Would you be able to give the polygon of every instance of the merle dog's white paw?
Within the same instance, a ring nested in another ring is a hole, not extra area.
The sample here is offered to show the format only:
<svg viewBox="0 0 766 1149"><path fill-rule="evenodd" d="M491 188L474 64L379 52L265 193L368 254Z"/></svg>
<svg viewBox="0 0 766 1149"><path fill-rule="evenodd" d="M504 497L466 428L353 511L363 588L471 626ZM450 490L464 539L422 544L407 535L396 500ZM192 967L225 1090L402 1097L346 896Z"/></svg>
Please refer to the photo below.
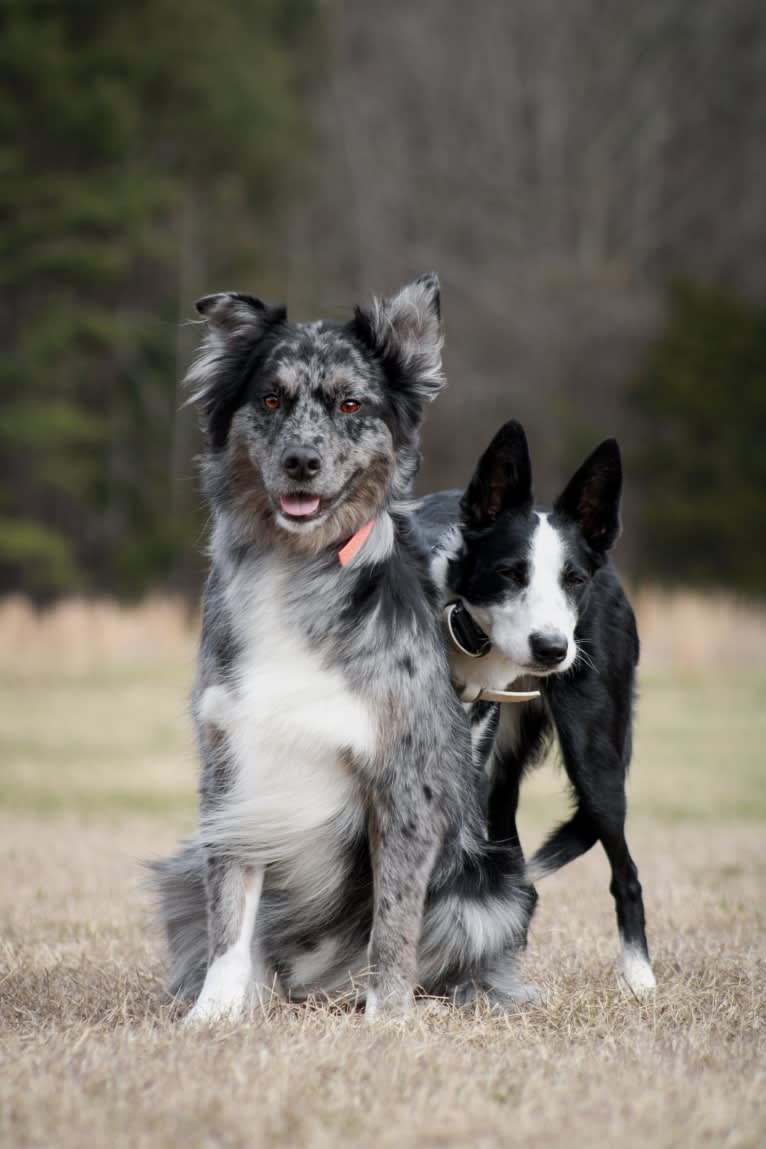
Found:
<svg viewBox="0 0 766 1149"><path fill-rule="evenodd" d="M218 1023L236 1023L255 1011L267 1009L276 995L273 987L264 985L251 985L245 994L240 996L230 995L201 995L190 1011L183 1019L182 1024L190 1026Z"/></svg>
<svg viewBox="0 0 766 1149"><path fill-rule="evenodd" d="M251 960L234 947L214 960L208 971L202 989L196 1002L184 1019L184 1024L189 1026L219 1022L235 1022L253 1009L263 1007L271 997L271 991L265 984L266 978L263 970L254 969Z"/></svg>
<svg viewBox="0 0 766 1149"><path fill-rule="evenodd" d="M216 987L218 991L214 993L203 990L192 1008L182 1021L185 1026L191 1027L219 1022L234 1022L240 1019L245 1013L247 1002L246 994L240 993L233 993L221 992L221 987Z"/></svg>
<svg viewBox="0 0 766 1149"><path fill-rule="evenodd" d="M369 988L366 995L365 1006L365 1021L375 1023L379 1021L400 1019L413 1011L415 1007L415 998L412 989L408 986L398 986Z"/></svg>

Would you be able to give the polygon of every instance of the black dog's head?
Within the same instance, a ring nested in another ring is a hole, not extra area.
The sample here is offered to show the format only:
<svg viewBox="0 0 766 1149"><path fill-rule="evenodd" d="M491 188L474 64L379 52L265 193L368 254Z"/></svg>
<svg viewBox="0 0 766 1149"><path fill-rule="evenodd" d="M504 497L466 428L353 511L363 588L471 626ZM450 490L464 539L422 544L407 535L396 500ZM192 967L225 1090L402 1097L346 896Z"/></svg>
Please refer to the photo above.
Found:
<svg viewBox="0 0 766 1149"><path fill-rule="evenodd" d="M350 322L289 323L284 307L271 307L249 294L224 294L205 297L196 306L208 324L207 340L187 379L203 412L209 447L207 466L208 491L212 499L240 512L240 530L251 533L267 529L301 549L315 550L348 536L379 512L388 497L407 494L419 461L419 434L424 403L434 398L442 386L439 281L433 273L419 278L392 297L357 308Z"/></svg>
<svg viewBox="0 0 766 1149"><path fill-rule="evenodd" d="M604 562L619 533L619 511L622 481L620 453L614 438L600 444L576 472L554 504L552 513L533 510L532 475L526 436L521 425L513 419L500 430L481 459L462 501L462 551L454 557L447 571L450 588L463 599L471 613L490 638L494 648L518 668L518 673L542 675L568 670L577 656L575 629L594 574Z"/></svg>

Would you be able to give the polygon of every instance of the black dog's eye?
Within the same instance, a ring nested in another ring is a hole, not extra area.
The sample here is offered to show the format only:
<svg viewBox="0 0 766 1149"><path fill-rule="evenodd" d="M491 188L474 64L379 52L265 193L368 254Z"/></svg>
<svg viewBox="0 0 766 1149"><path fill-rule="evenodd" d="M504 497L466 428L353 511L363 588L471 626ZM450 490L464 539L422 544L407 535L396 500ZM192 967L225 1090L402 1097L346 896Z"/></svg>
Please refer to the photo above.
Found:
<svg viewBox="0 0 766 1149"><path fill-rule="evenodd" d="M263 405L269 410L274 411L279 409L281 405L281 398L276 394L272 393L263 398Z"/></svg>
<svg viewBox="0 0 766 1149"><path fill-rule="evenodd" d="M571 568L564 571L562 582L565 588L570 589L576 589L584 585L588 579L581 571Z"/></svg>
<svg viewBox="0 0 766 1149"><path fill-rule="evenodd" d="M350 398L342 400L338 407L342 414L354 414L360 409L360 402Z"/></svg>
<svg viewBox="0 0 766 1149"><path fill-rule="evenodd" d="M503 565L498 568L498 573L505 579L514 585L519 586L524 586L528 581L528 565L524 560L519 562Z"/></svg>

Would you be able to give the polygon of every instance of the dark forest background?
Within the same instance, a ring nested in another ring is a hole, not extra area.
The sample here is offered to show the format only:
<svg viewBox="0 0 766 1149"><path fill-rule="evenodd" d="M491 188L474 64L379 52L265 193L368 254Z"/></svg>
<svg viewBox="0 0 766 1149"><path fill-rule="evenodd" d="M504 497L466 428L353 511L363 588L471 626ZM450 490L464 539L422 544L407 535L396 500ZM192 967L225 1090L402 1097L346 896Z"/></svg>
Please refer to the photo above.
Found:
<svg viewBox="0 0 766 1149"><path fill-rule="evenodd" d="M344 315L355 300L390 290L432 266L442 278L449 390L430 411L420 489L464 483L479 452L499 423L514 414L528 426L540 498L548 499L585 452L606 434L618 434L627 460L627 488L621 562L634 579L732 588L757 596L766 590L766 7L761 0L478 0L129 0L0 0L0 592L22 589L41 602L71 592L137 597L152 589L196 591L205 522L193 473L198 431L178 386L196 344L193 299L212 290L241 289L287 303L293 316Z"/></svg>

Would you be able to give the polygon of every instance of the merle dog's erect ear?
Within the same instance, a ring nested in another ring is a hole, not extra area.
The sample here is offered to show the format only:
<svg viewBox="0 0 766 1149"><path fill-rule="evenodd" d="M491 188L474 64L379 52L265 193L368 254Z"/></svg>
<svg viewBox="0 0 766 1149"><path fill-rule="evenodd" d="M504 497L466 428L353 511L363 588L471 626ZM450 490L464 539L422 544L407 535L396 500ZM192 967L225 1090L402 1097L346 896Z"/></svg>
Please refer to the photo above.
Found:
<svg viewBox="0 0 766 1149"><path fill-rule="evenodd" d="M286 309L281 306L272 306L251 295L231 292L205 296L197 301L196 308L207 324L206 336L198 356L188 372L185 381L190 393L189 402L198 404L203 414L207 430L214 447L222 446L226 440L230 423L247 383L248 369L266 332L286 319Z"/></svg>
<svg viewBox="0 0 766 1149"><path fill-rule="evenodd" d="M496 435L482 457L461 502L464 524L468 529L479 530L491 525L503 511L528 511L532 505L532 480L530 460L526 436L522 426L517 420L511 420L504 425Z"/></svg>
<svg viewBox="0 0 766 1149"><path fill-rule="evenodd" d="M613 545L620 533L620 503L622 487L622 467L619 447L616 439L610 438L601 443L582 464L554 504L554 512L575 523L592 550L603 554Z"/></svg>
<svg viewBox="0 0 766 1149"><path fill-rule="evenodd" d="M223 333L240 331L246 332L253 328L285 319L287 310L283 307L272 307L253 295L243 293L229 292L205 296L196 301L195 308L210 325L211 330Z"/></svg>
<svg viewBox="0 0 766 1149"><path fill-rule="evenodd" d="M440 289L438 276L431 272L421 276L394 295L356 308L353 326L356 334L363 342L380 356L390 381L403 388L407 386L420 401L429 401L436 397L444 383L441 361L442 338L440 304Z"/></svg>

